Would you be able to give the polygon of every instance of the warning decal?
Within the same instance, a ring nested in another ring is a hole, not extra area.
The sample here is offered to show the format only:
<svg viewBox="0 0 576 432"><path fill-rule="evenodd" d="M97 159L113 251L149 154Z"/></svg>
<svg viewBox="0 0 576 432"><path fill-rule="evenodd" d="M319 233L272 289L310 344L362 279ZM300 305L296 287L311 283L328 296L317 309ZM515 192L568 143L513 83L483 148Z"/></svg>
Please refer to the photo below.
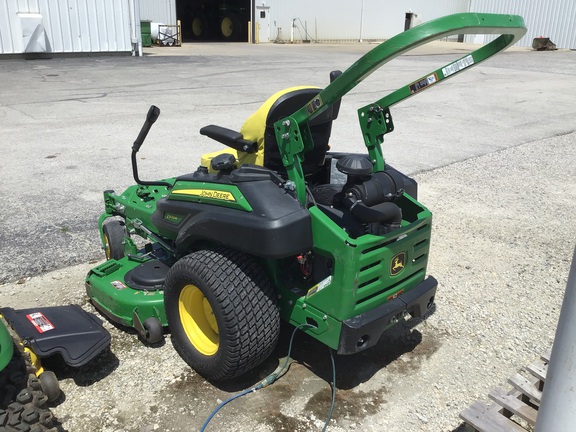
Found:
<svg viewBox="0 0 576 432"><path fill-rule="evenodd" d="M413 94L429 86L438 82L438 76L434 73L415 82L409 85L410 92Z"/></svg>
<svg viewBox="0 0 576 432"><path fill-rule="evenodd" d="M332 281L332 276L328 276L328 277L310 289L308 291L306 298L308 298L320 291L328 286L329 286Z"/></svg>
<svg viewBox="0 0 576 432"><path fill-rule="evenodd" d="M26 315L27 319L31 322L39 333L43 333L55 329L52 323L40 312L37 312Z"/></svg>
<svg viewBox="0 0 576 432"><path fill-rule="evenodd" d="M117 290L122 290L127 288L121 281L117 280L113 281L112 280L111 285Z"/></svg>
<svg viewBox="0 0 576 432"><path fill-rule="evenodd" d="M442 72L445 78L460 71L474 64L474 60L471 54L465 57L443 68L442 67Z"/></svg>

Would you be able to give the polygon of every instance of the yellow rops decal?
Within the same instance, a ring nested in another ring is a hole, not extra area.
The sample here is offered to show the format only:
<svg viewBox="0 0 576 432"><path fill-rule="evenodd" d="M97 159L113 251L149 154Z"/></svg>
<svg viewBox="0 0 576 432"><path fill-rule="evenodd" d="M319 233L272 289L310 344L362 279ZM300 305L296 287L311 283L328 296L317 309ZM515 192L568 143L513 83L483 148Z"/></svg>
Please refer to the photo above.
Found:
<svg viewBox="0 0 576 432"><path fill-rule="evenodd" d="M393 257L390 264L390 274L391 276L395 276L402 272L404 270L405 266L406 256L405 252L400 252Z"/></svg>
<svg viewBox="0 0 576 432"><path fill-rule="evenodd" d="M182 189L180 190L175 190L171 193L174 194L187 195L213 199L232 202L236 202L236 199L232 193L225 191L212 190L202 189Z"/></svg>

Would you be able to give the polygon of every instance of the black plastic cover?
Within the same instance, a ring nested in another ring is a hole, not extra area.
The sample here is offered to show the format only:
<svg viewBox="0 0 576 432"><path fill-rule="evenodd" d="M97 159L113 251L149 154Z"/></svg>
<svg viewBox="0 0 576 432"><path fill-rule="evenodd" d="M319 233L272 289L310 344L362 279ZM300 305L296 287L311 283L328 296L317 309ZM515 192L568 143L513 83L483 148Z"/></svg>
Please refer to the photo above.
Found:
<svg viewBox="0 0 576 432"><path fill-rule="evenodd" d="M251 169L245 172L241 169L232 172L229 178L234 178L240 191L253 210L249 212L212 204L180 201L163 198L158 200L156 209L150 221L163 233L168 237L175 238L175 245L180 253L186 253L194 242L203 241L219 244L263 258L280 259L311 250L313 245L310 213L287 191L277 184L273 174L265 174L265 168L260 171ZM179 224L168 223L163 217L166 212L185 216ZM259 177L255 182L253 176Z"/></svg>
<svg viewBox="0 0 576 432"><path fill-rule="evenodd" d="M371 174L373 169L372 163L365 157L361 155L349 155L342 158L337 161L336 168L341 172L347 175L358 176L367 176Z"/></svg>
<svg viewBox="0 0 576 432"><path fill-rule="evenodd" d="M67 305L69 306L46 307L17 310L10 308L1 308L0 312L22 340L38 357L43 358L56 354L60 354L65 362L72 367L79 367L84 365L110 346L111 337L108 331L102 327L102 322L94 315L85 311L78 305Z"/></svg>
<svg viewBox="0 0 576 432"><path fill-rule="evenodd" d="M129 271L124 277L124 281L130 288L147 291L154 291L162 289L168 272L170 268L162 261L155 259L143 263Z"/></svg>
<svg viewBox="0 0 576 432"><path fill-rule="evenodd" d="M337 354L349 355L364 350L376 344L383 333L395 319L400 319L403 313L407 312L414 318L420 317L432 308L437 287L437 281L434 277L430 276L409 291L367 312L342 322L342 326Z"/></svg>
<svg viewBox="0 0 576 432"><path fill-rule="evenodd" d="M209 125L200 129L200 134L208 137L239 151L250 153L255 153L257 150L257 143L249 141L243 139L243 135L239 132L230 129L215 125Z"/></svg>

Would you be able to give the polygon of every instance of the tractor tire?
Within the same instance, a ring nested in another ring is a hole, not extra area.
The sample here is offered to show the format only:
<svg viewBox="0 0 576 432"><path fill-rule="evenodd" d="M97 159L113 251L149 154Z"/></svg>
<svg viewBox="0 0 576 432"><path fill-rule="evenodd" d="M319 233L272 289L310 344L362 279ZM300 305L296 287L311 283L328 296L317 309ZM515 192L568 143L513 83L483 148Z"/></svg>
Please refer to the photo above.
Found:
<svg viewBox="0 0 576 432"><path fill-rule="evenodd" d="M220 35L223 40L228 41L237 41L241 39L242 31L241 22L235 14L230 13L225 15L220 19L219 26Z"/></svg>
<svg viewBox="0 0 576 432"><path fill-rule="evenodd" d="M34 374L35 369L30 362L27 355L23 352L19 344L14 344L14 355L7 367L0 372L0 431L13 432L23 431L36 432L57 432L52 414L47 405L49 398L43 391L40 382Z"/></svg>
<svg viewBox="0 0 576 432"><path fill-rule="evenodd" d="M200 13L195 13L192 17L190 25L190 30L192 38L196 40L204 40L208 39L209 29L209 25L207 20L205 16Z"/></svg>
<svg viewBox="0 0 576 432"><path fill-rule="evenodd" d="M105 254L107 260L113 259L118 260L124 257L124 237L128 236L125 226L122 221L112 220L105 223L102 228L104 238Z"/></svg>
<svg viewBox="0 0 576 432"><path fill-rule="evenodd" d="M165 307L173 345L185 362L207 379L217 381L236 377L254 368L269 356L277 343L280 327L279 309L274 291L262 267L253 257L237 251L223 248L216 250L200 250L180 259L170 270L165 281Z"/></svg>

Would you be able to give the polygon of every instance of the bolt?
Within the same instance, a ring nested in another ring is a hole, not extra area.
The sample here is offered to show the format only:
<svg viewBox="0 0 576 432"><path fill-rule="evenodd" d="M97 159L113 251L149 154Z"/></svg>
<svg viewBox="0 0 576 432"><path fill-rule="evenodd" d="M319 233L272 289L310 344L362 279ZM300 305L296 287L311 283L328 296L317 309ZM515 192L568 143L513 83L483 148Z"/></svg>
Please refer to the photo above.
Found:
<svg viewBox="0 0 576 432"><path fill-rule="evenodd" d="M325 321L327 320L327 315L323 315L322 319Z"/></svg>
<svg viewBox="0 0 576 432"><path fill-rule="evenodd" d="M291 123L290 122L289 120L285 120L282 124L283 126L288 127L289 127Z"/></svg>
<svg viewBox="0 0 576 432"><path fill-rule="evenodd" d="M287 140L285 139L289 139L290 135L287 133L285 133L281 135L281 138Z"/></svg>
<svg viewBox="0 0 576 432"><path fill-rule="evenodd" d="M302 309L306 309L306 305L304 302L302 305Z"/></svg>

